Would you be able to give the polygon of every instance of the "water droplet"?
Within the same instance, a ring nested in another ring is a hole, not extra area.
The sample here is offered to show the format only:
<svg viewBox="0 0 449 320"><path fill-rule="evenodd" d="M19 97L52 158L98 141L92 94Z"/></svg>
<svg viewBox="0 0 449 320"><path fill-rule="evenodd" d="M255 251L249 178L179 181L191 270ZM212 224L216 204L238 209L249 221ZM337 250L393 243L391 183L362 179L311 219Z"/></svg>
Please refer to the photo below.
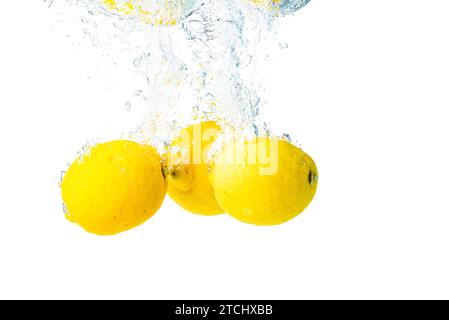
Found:
<svg viewBox="0 0 449 320"><path fill-rule="evenodd" d="M289 142L290 142L292 141L291 137L288 133L284 133L282 136L283 139Z"/></svg>
<svg viewBox="0 0 449 320"><path fill-rule="evenodd" d="M270 135L270 130L259 118L259 109L267 103L264 90L268 87L259 77L260 72L272 57L265 48L288 48L288 44L277 39L272 27L277 17L298 10L310 0L276 0L276 8L279 14L274 15L264 10L257 10L241 1L233 1L232 6L226 1L185 0L186 9L180 20L180 28L154 29L135 17L116 12L110 12L97 1L87 0L54 2L56 7L62 2L71 2L71 9L61 13L72 20L63 19L62 23L72 22L80 25L79 32L68 34L76 45L80 45L80 36L83 41L88 40L100 51L100 62L107 62L107 72L98 67L100 74L94 73L92 78L104 81L107 90L115 91L122 88L117 87L112 66L129 69L132 74L141 78L124 102L124 109L129 112L134 108L149 107L145 117L146 127L128 134L142 141L152 141L156 135L166 138L173 136L178 129L192 119L203 120L222 119L224 126L251 136ZM179 1L143 1L131 0L132 5L140 2L149 7L163 3L175 3ZM86 157L92 144L87 144L80 153L80 158ZM232 136L232 130L227 130L225 135ZM51 5L54 0L45 0ZM126 1L115 1L121 5ZM129 89L126 82L125 91ZM62 34L68 33L63 29Z"/></svg>
<svg viewBox="0 0 449 320"><path fill-rule="evenodd" d="M259 130L257 125L255 124L253 124L254 135L255 134L257 136L259 136Z"/></svg>
<svg viewBox="0 0 449 320"><path fill-rule="evenodd" d="M279 43L280 50L281 49L288 49L289 47L288 43Z"/></svg>
<svg viewBox="0 0 449 320"><path fill-rule="evenodd" d="M271 131L269 127L268 123L264 122L263 124L263 128L264 134L265 136L270 137L271 135Z"/></svg>
<svg viewBox="0 0 449 320"><path fill-rule="evenodd" d="M67 208L66 204L63 202L62 204L62 208L65 215L68 216L70 215Z"/></svg>
<svg viewBox="0 0 449 320"><path fill-rule="evenodd" d="M54 0L45 0L43 1L48 3L48 8L51 8L54 2Z"/></svg>
<svg viewBox="0 0 449 320"><path fill-rule="evenodd" d="M66 171L61 171L59 182L59 187L61 187L62 183L63 180L66 173Z"/></svg>

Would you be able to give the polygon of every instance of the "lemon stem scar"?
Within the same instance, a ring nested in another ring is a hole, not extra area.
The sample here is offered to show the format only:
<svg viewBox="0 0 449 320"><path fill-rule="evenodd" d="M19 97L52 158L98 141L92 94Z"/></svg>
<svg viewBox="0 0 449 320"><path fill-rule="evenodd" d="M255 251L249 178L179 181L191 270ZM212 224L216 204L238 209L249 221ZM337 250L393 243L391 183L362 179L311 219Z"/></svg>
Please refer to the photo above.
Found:
<svg viewBox="0 0 449 320"><path fill-rule="evenodd" d="M318 179L318 177L316 173L311 170L310 169L308 176L308 181L310 186L313 186Z"/></svg>

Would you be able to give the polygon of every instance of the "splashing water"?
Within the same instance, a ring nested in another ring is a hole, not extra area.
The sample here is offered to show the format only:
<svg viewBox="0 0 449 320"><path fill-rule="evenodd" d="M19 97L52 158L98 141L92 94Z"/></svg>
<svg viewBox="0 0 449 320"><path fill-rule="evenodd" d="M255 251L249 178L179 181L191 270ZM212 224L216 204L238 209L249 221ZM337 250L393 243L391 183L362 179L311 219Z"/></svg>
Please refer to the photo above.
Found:
<svg viewBox="0 0 449 320"><path fill-rule="evenodd" d="M133 110L135 105L143 105L147 111L141 126L130 133L129 137L163 149L180 128L197 120L217 120L226 132L239 132L243 135L270 135L268 127L259 117L259 108L265 104L264 94L269 82L269 75L264 71L271 61L267 53L284 48L276 39L276 26L278 17L295 12L307 4L308 0L99 0L51 0L46 2L58 15L63 24L72 23L80 25L84 39L90 41L114 67L120 66L135 74L140 80L136 81L132 96L123 103L127 111Z"/></svg>
<svg viewBox="0 0 449 320"><path fill-rule="evenodd" d="M120 15L130 16L139 20L147 24L163 26L176 25L178 21L187 15L198 1L196 0L150 0L152 1L144 0L101 0L103 6L110 11Z"/></svg>

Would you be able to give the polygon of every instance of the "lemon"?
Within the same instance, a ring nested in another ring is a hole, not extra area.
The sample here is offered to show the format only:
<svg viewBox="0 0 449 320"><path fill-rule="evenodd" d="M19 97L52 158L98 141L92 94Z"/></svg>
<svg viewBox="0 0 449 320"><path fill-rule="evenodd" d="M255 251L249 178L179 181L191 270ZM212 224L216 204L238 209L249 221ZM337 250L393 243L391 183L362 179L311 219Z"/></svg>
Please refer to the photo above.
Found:
<svg viewBox="0 0 449 320"><path fill-rule="evenodd" d="M188 7L191 6L194 0L101 0L104 7L109 11L123 15L137 18L146 24L166 26L171 25L176 25Z"/></svg>
<svg viewBox="0 0 449 320"><path fill-rule="evenodd" d="M264 137L260 137L249 141L235 141L224 146L223 150L216 156L215 163L211 172L211 180L218 203L225 211L238 220L255 225L277 225L288 221L302 212L312 200L316 192L318 175L316 166L312 158L298 148L286 141Z"/></svg>
<svg viewBox="0 0 449 320"><path fill-rule="evenodd" d="M207 121L190 126L181 130L179 134L172 142L168 159L168 194L176 203L185 209L193 213L204 215L215 215L224 213L215 198L214 191L209 181L208 160L208 153L212 144L220 133L220 129L216 122L211 121Z"/></svg>
<svg viewBox="0 0 449 320"><path fill-rule="evenodd" d="M138 226L154 215L161 205L165 196L167 187L161 168L161 160L159 155L153 147L130 141L120 140L95 145L89 152L76 159L66 173L61 184L62 196L66 209L66 215L67 219L78 224L89 232L100 235L112 235Z"/></svg>

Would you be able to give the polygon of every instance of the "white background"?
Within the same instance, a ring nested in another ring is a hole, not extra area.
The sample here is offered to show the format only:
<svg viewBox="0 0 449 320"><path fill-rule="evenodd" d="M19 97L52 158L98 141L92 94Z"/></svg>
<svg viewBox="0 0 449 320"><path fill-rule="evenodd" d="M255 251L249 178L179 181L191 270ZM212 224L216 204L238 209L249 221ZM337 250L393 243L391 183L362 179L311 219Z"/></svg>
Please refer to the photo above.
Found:
<svg viewBox="0 0 449 320"><path fill-rule="evenodd" d="M112 135L128 130L136 115L125 111L121 102L108 102L107 93L100 85L86 80L86 72L98 57L90 53L77 52L71 44L49 31L48 10L38 1L8 1L0 11L0 127L1 135L0 178L0 298L209 298L258 299L295 298L449 298L449 205L448 188L449 174L448 127L449 89L449 2L445 0L376 0L314 0L296 15L285 20L280 31L290 45L277 67L272 107L265 111L274 127L279 127L301 141L303 148L315 158L321 174L317 197L304 213L289 223L274 228L261 228L242 224L226 216L208 218L192 215L179 208L167 198L161 210L143 226L114 237L97 237L66 221L62 212L58 183L60 172L88 139Z"/></svg>

